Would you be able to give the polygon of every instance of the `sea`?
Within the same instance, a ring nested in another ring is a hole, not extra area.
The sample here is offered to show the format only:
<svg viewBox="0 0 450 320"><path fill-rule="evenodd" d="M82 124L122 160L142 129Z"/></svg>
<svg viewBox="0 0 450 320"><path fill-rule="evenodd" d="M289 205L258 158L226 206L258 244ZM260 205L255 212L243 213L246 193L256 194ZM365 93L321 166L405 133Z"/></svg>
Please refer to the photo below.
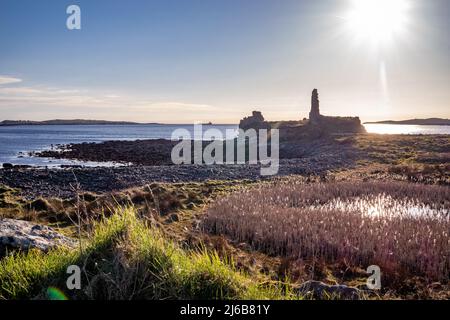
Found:
<svg viewBox="0 0 450 320"><path fill-rule="evenodd" d="M192 139L198 140L202 139L202 134L194 129L194 125L171 125L149 124L134 124L132 125L34 125L0 126L0 165L3 163L11 163L15 165L29 165L43 167L57 167L64 165L103 166L115 166L118 164L110 163L82 162L63 159L50 159L30 156L29 153L33 152L59 148L63 145L74 143L93 142L95 143L114 140L129 141L149 139L171 139L174 131L178 129L186 129L185 133L189 132ZM238 125L202 125L203 132L209 129L218 129L224 138L233 138L237 135Z"/></svg>
<svg viewBox="0 0 450 320"><path fill-rule="evenodd" d="M184 129L188 131L193 139L202 139L202 135L195 132L193 125L136 124L137 125L50 125L0 126L0 163L11 163L17 165L29 165L41 167L58 167L62 165L105 166L112 166L118 164L108 163L82 162L63 159L49 159L30 156L30 152L46 150L59 147L63 145L73 143L98 142L114 140L171 139L173 132L177 129ZM365 124L368 133L391 134L450 134L450 126L391 125L383 124ZM203 132L208 129L218 129L224 138L232 138L236 136L238 125L203 125Z"/></svg>

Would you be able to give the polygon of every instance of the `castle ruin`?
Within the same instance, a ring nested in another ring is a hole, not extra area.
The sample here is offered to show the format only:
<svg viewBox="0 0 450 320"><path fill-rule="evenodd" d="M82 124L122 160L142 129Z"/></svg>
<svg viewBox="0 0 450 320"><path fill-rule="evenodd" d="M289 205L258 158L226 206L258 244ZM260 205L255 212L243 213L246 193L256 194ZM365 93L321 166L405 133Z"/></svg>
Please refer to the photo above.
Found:
<svg viewBox="0 0 450 320"><path fill-rule="evenodd" d="M359 133L364 133L365 129L360 120L359 117L340 117L320 115L320 109L318 89L314 89L312 92L311 101L311 107L308 120L300 121L287 121L269 122L265 120L261 112L254 110L252 115L241 120L239 126L242 130L253 129L265 129L276 128L280 130L280 138L291 140L299 137L312 136L316 136L324 134L336 134Z"/></svg>
<svg viewBox="0 0 450 320"><path fill-rule="evenodd" d="M316 89L314 89L312 93L311 102L311 109L309 115L309 121L314 124L318 124L320 121L321 116L320 113L319 103L318 94L318 90Z"/></svg>
<svg viewBox="0 0 450 320"><path fill-rule="evenodd" d="M266 121L265 120L261 112L257 111L253 111L251 116L246 117L240 121L239 128L244 129L242 130L254 129L258 129L256 130L263 129L270 129L271 127L270 123Z"/></svg>

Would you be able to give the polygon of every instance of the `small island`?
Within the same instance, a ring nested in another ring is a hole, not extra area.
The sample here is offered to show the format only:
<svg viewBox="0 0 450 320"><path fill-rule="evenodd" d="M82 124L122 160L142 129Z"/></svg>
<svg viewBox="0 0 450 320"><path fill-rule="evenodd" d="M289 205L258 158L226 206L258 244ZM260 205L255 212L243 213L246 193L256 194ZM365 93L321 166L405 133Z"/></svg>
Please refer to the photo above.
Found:
<svg viewBox="0 0 450 320"><path fill-rule="evenodd" d="M56 119L52 120L40 121L16 120L5 120L0 122L0 126L8 126L29 125L137 125L142 123L122 121L117 121L95 120L73 119L66 120L62 119Z"/></svg>
<svg viewBox="0 0 450 320"><path fill-rule="evenodd" d="M407 125L441 125L449 126L450 124L450 119L436 118L428 118L426 119L413 119L396 121L392 120L387 120L375 122L366 122L363 124L386 124Z"/></svg>

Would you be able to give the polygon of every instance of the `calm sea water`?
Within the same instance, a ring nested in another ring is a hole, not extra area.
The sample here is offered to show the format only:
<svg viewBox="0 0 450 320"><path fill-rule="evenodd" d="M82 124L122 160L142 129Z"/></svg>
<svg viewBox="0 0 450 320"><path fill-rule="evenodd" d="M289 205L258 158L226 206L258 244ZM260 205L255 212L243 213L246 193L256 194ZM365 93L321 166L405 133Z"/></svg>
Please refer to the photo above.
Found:
<svg viewBox="0 0 450 320"><path fill-rule="evenodd" d="M61 159L50 159L31 157L27 155L29 151L37 151L49 149L58 145L71 143L92 142L99 142L111 140L164 139L170 139L173 131L180 128L187 129L195 139L202 139L199 135L194 136L194 129L193 125L39 125L35 126L0 126L0 163L10 163L22 165L51 166L50 167L58 166L62 164L80 164L80 162ZM203 130L212 128L219 129L225 137L227 129L232 130L234 133L237 129L237 125L218 125L210 126L204 125ZM82 165L91 166L98 165L98 163L88 162L83 162ZM108 166L114 164L104 163L102 165Z"/></svg>
<svg viewBox="0 0 450 320"><path fill-rule="evenodd" d="M369 133L386 134L425 134L423 135L432 134L450 134L450 126L438 126L440 125L435 126L431 125L427 126L419 125L407 125L385 124L365 124L364 126Z"/></svg>
<svg viewBox="0 0 450 320"><path fill-rule="evenodd" d="M49 149L53 146L62 144L88 142L98 142L115 140L160 139L158 138L170 139L173 131L178 128L183 128L188 130L195 139L201 139L201 136L194 136L193 125L70 125L43 125L41 126L10 126L0 127L0 163L9 163L42 166L58 166L62 164L79 164L79 162L60 159L50 159L31 157L27 156L27 152ZM450 126L426 126L404 125L390 125L372 124L365 126L368 132L372 133L393 134L450 134ZM215 125L213 126L203 126L204 130L212 128L219 129L223 134L225 138L226 129L237 131L237 125ZM83 162L87 166L91 166L98 165L98 163ZM101 165L113 165L105 163Z"/></svg>

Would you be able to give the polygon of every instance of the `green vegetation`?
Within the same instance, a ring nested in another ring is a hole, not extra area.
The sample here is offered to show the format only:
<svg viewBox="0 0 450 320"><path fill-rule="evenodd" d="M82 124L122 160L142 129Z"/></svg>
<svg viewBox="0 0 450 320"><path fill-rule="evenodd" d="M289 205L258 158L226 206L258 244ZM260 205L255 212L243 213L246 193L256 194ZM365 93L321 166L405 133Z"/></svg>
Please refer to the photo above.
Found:
<svg viewBox="0 0 450 320"><path fill-rule="evenodd" d="M448 150L450 150L450 137L447 135L425 135L421 136L413 135L389 135L367 134L348 138L354 142L355 146L366 154L367 160L373 163L388 164L397 165L404 164L447 164L450 162Z"/></svg>
<svg viewBox="0 0 450 320"><path fill-rule="evenodd" d="M11 299L48 298L47 289L51 287L59 288L71 299L287 299L296 298L289 286L280 282L268 284L263 275L251 278L247 275L235 269L231 260L221 259L217 253L205 249L191 250L182 249L174 242L166 238L162 232L138 218L133 208L123 208L99 222L93 222L93 230L82 242L82 246L78 250L57 249L47 254L36 251L11 254L0 261L0 299ZM82 268L82 290L66 291L66 268L74 263Z"/></svg>
<svg viewBox="0 0 450 320"><path fill-rule="evenodd" d="M16 196L17 190L6 186L0 185L0 208L13 208L18 206L18 201L17 203Z"/></svg>

